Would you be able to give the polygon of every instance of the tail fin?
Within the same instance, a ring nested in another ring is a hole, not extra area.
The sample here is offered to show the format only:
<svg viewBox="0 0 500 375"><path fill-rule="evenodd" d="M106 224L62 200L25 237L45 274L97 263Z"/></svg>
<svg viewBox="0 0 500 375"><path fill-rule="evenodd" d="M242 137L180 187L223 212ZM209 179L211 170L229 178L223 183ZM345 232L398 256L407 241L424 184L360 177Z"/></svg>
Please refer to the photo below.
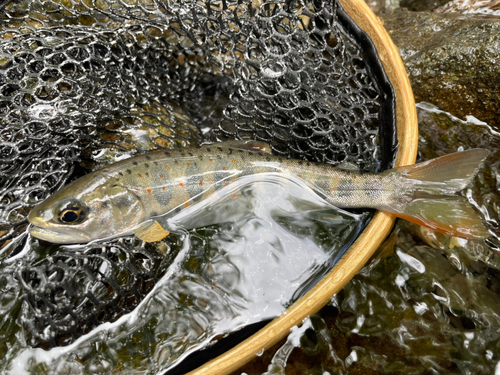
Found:
<svg viewBox="0 0 500 375"><path fill-rule="evenodd" d="M392 211L397 216L418 224L429 227L439 232L458 237L483 239L489 237L489 233L476 213L464 198L457 196L450 196L466 187L477 173L484 159L488 156L489 152L483 149L473 149L448 155L415 165L396 169L407 179L415 180L412 200L396 212Z"/></svg>

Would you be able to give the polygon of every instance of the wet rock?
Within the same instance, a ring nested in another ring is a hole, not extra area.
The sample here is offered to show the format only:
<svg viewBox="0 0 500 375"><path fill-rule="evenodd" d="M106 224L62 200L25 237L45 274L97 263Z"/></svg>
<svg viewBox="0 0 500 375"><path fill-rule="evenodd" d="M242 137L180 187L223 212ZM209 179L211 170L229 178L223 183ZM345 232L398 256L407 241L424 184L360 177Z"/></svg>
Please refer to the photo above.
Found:
<svg viewBox="0 0 500 375"><path fill-rule="evenodd" d="M447 111L463 119L470 115L488 123L496 130L500 130L500 94L497 86L500 81L500 20L492 19L480 19L468 16L449 14L445 15L410 11L403 9L399 9L383 17L384 26L397 46L405 64L417 102L423 101L430 102Z"/></svg>
<svg viewBox="0 0 500 375"><path fill-rule="evenodd" d="M411 11L433 11L437 8L447 3L447 0L402 0L400 4L400 8L406 8Z"/></svg>
<svg viewBox="0 0 500 375"><path fill-rule="evenodd" d="M401 0L364 0L372 12L378 15L379 14L392 12L394 10L400 7L400 4Z"/></svg>
<svg viewBox="0 0 500 375"><path fill-rule="evenodd" d="M464 14L478 14L487 16L496 17L500 16L500 0L492 0L488 1L482 0L454 0L436 9L436 13L443 13L458 12Z"/></svg>
<svg viewBox="0 0 500 375"><path fill-rule="evenodd" d="M386 1L384 0L365 0L366 5L367 4L371 11L375 13L376 14L380 13L384 9L386 5Z"/></svg>

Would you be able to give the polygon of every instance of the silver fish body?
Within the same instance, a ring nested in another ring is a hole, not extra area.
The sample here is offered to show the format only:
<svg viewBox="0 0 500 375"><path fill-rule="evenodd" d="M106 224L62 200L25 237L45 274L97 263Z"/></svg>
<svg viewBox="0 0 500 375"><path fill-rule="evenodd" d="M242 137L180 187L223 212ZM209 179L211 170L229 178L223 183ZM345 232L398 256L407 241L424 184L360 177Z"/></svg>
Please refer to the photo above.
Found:
<svg viewBox="0 0 500 375"><path fill-rule="evenodd" d="M387 171L381 174L363 173L338 169L328 165L270 155L270 149L265 143L250 141L230 141L224 143L209 145L198 148L155 151L122 161L89 174L71 183L33 209L28 216L33 227L30 234L41 239L58 243L81 243L133 232L140 224L155 217L175 214L184 208L202 201L224 187L237 181L240 177L269 173L278 174L286 178L299 178L331 204L346 208L364 207L380 209L406 217L406 209L420 192L427 192L431 197L434 191L448 195L468 183L487 154L485 150L472 150L473 163L463 172L463 181L449 189L447 184L437 181L423 182L417 178L422 173L412 177L409 167ZM479 235L485 235L481 222L480 222ZM425 224L418 216L414 221Z"/></svg>

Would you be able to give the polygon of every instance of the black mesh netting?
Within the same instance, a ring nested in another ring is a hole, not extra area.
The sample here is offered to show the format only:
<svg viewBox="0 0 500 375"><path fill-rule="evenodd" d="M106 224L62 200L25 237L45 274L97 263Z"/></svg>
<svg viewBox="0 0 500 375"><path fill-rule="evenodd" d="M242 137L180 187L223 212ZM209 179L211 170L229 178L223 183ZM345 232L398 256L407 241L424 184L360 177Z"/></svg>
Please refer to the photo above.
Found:
<svg viewBox="0 0 500 375"><path fill-rule="evenodd" d="M130 238L92 245L73 253L32 241L26 234L26 216L31 208L70 180L98 167L150 149L184 147L233 138L252 138L269 142L275 154L333 164L351 161L365 170L377 171L388 167L392 161L395 145L392 90L366 36L353 24L338 5L330 1L266 1L66 0L24 0L0 3L4 9L0 16L0 253L1 260L0 290L3 300L0 310L0 354L8 353L10 338L23 329L28 345L45 348L68 345L102 323L113 321L136 307L164 273L177 250L175 240L170 239L168 257L155 247Z"/></svg>

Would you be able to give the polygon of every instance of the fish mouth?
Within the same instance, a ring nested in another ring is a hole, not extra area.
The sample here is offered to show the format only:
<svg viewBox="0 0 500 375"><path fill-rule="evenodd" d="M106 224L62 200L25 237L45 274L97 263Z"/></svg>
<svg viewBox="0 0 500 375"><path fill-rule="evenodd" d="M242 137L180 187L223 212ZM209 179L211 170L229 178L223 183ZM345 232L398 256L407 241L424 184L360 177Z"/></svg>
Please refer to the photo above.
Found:
<svg viewBox="0 0 500 375"><path fill-rule="evenodd" d="M30 235L38 239L53 243L64 244L74 244L79 243L88 242L88 239L80 238L72 234L65 234L37 226L33 226L29 231Z"/></svg>

